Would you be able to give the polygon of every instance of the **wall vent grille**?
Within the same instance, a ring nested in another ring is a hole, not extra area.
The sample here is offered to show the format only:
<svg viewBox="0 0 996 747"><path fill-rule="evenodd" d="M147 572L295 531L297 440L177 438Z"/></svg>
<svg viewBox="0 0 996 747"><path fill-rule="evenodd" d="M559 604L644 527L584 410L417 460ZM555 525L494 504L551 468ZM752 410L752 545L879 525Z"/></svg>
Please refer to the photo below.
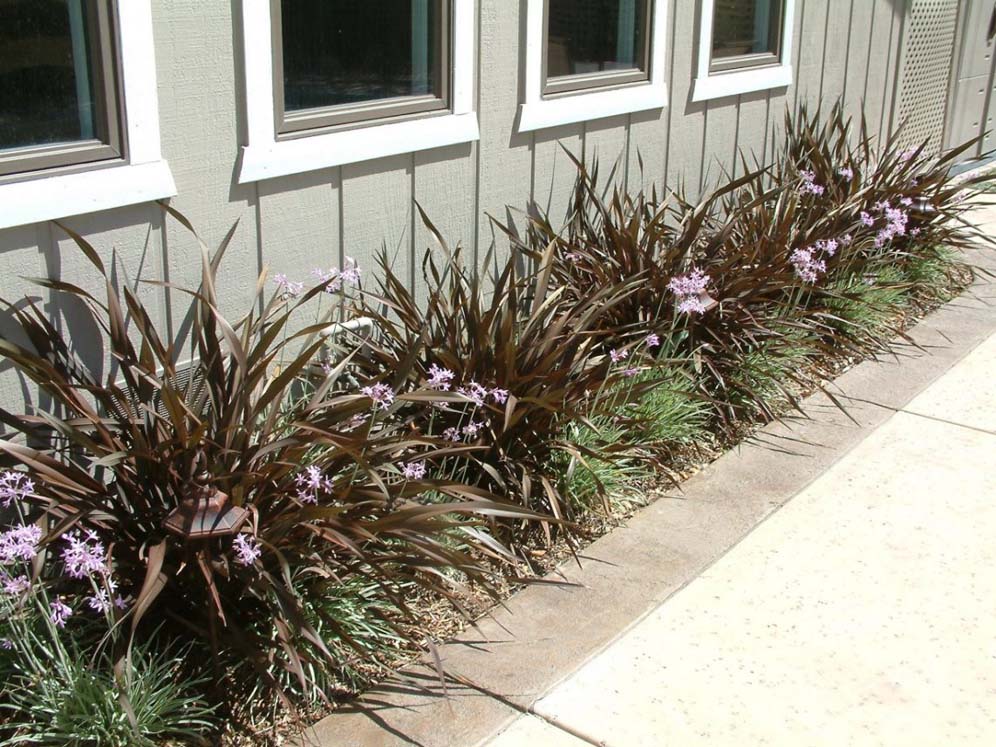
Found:
<svg viewBox="0 0 996 747"><path fill-rule="evenodd" d="M905 123L903 139L907 145L916 145L928 139L930 149L939 149L944 130L948 87L954 52L959 0L910 0L905 26L903 56L895 125Z"/></svg>

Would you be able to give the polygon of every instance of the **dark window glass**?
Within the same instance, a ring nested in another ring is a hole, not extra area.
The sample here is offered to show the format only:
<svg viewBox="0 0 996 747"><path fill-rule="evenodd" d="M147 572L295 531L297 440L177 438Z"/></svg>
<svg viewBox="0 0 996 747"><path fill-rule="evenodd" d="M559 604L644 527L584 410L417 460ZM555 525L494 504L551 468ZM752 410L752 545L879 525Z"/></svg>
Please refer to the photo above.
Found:
<svg viewBox="0 0 996 747"><path fill-rule="evenodd" d="M431 95L442 96L443 0L281 0L283 86L285 112L378 101L391 98Z"/></svg>
<svg viewBox="0 0 996 747"><path fill-rule="evenodd" d="M0 150L106 138L98 111L102 105L98 101L101 70L96 62L100 54L97 48L96 3L82 0L0 0Z"/></svg>
<svg viewBox="0 0 996 747"><path fill-rule="evenodd" d="M777 55L779 51L782 0L715 0L712 47L713 58L726 58L765 53Z"/></svg>
<svg viewBox="0 0 996 747"><path fill-rule="evenodd" d="M647 0L548 0L547 74L549 78L624 70L645 69Z"/></svg>

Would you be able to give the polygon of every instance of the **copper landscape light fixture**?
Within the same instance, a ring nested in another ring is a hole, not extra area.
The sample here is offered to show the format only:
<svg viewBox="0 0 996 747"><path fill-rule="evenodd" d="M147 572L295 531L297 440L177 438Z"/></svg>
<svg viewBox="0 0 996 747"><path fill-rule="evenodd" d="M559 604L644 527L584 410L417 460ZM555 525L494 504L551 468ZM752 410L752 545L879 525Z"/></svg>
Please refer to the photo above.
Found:
<svg viewBox="0 0 996 747"><path fill-rule="evenodd" d="M232 505L227 494L214 488L210 483L211 475L206 472L201 472L189 483L187 496L167 517L164 524L166 530L187 540L203 539L237 534L248 519L249 513L246 509Z"/></svg>
<svg viewBox="0 0 996 747"><path fill-rule="evenodd" d="M937 213L937 210L929 198L921 196L915 199L914 203L911 210L918 218L925 219L932 217Z"/></svg>
<svg viewBox="0 0 996 747"><path fill-rule="evenodd" d="M717 307L719 303L717 300L710 296L706 290L702 290L698 295L698 299L704 309L703 313L707 312Z"/></svg>

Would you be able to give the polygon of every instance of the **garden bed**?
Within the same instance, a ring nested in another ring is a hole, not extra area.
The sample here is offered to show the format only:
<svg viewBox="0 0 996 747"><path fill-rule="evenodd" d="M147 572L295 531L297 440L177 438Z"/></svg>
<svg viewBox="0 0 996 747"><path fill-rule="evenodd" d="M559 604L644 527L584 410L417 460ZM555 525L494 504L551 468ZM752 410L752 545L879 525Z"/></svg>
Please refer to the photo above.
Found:
<svg viewBox="0 0 996 747"><path fill-rule="evenodd" d="M854 362L886 353L911 322L965 284L972 273L955 254L976 239L962 220L973 187L947 175L957 150L939 160L894 138L877 148L836 110L826 120L801 114L787 122L788 142L772 166L750 170L695 202L678 194L604 192L595 165L579 165L578 186L564 226L531 208L524 226L500 226L509 242L475 264L423 219L439 246L425 255L421 297L384 257L376 272L353 264L314 273L311 282L264 275L245 316L228 320L220 310L219 267L235 228L216 253L202 248L202 285L192 290L187 340L164 340L136 293L117 289L97 251L65 226L106 288L99 297L72 283L40 279L39 285L74 298L103 336L113 364L108 374L88 366L38 306L8 305L20 333L0 340L4 357L53 402L50 412L4 413L2 502L19 517L0 542L6 616L0 631L7 733L42 744L61 744L92 732L108 743L156 743L230 731L262 744L289 713L306 722L406 659L428 638L447 639L521 585L534 582L623 518L658 485L674 487L688 474L765 423L801 415L801 397L814 389L836 402L825 382Z"/></svg>
<svg viewBox="0 0 996 747"><path fill-rule="evenodd" d="M400 735L428 744L452 744L453 735L439 724L452 716L453 704L441 702L455 698L458 715L464 712L459 700L489 692L498 697L485 716L475 712L465 715L476 727L496 729L509 716L492 686L500 681L524 713L531 704L528 694L540 694L541 685L503 682L495 670L520 672L528 662L556 661L552 672L549 664L538 665L538 681L548 686L570 673L572 665L588 657L641 614L632 609L694 577L693 568L661 562L654 572L665 580L647 585L627 606L618 595L625 576L638 570L626 567L629 554L643 552L644 540L622 540L626 550L593 548L598 539L619 528L632 528L632 519L660 499L679 497L686 501L713 490L716 483L743 482L715 472L715 461L746 444L774 451L787 461L808 460L821 467L827 458L834 458L879 423L861 407L845 403L846 413L819 393L827 386L840 395L841 383L846 391L846 374L868 359L840 357L818 362L801 379L793 394L801 403L801 412L782 403L776 410L779 430L758 421L738 423L738 431L688 446L670 465L670 479L634 481L613 497L611 512L587 514L580 522L572 544L564 539L531 553L530 572L544 584L563 585L567 593L580 586L599 585L616 608L617 626L606 620L598 632L574 629L552 632L547 625L536 625L537 607L550 609L550 617L573 621L589 607L589 603L565 602L565 596L541 588L520 604L528 609L510 609L509 600L530 586L507 581L499 588L500 606L486 595L465 598L466 618L445 606L428 607L419 629L441 649L442 672L436 669L435 660L418 646L369 674L368 692L356 704L348 701L329 711L311 713L310 720L319 721L316 744L333 744L336 733L349 733L355 747L381 744L385 722ZM968 288L973 276L967 270L931 297L918 299L892 320L899 334L895 341L915 350L920 341L908 336L921 321ZM815 444L800 425L810 419L826 425L829 407L838 411L829 420L844 421L853 414L861 423L845 442ZM728 548L729 537L701 543L702 557L717 557ZM880 393L897 394L894 371L886 370L875 376ZM618 563L619 578L608 584L603 574L588 572L591 564ZM791 497L791 492L763 493L764 513ZM710 474L705 487L700 482L685 496L685 483L705 471ZM235 736L228 742L235 747L252 744L256 736ZM962 335L951 353L968 348L976 338ZM280 732L292 739L299 727L286 720ZM565 645L571 653L569 661L559 661L555 649ZM669 539L656 530L656 543L666 546ZM447 675L451 662L457 667L457 679ZM508 647L521 645L527 652L508 653ZM503 656L510 660L497 667L493 656ZM937 372L942 371L947 358L937 358ZM658 526L659 520L644 518L643 525ZM761 480L765 466L754 470L756 480ZM730 505L731 511L742 512L743 506ZM496 620L493 613L500 608L502 617ZM896 348L897 362L905 355ZM526 622L516 624L520 613ZM822 449L822 459L812 459ZM333 715L344 707L343 716Z"/></svg>
<svg viewBox="0 0 996 747"><path fill-rule="evenodd" d="M430 659L404 670L317 724L310 734L316 745L334 744L346 733L353 747L383 747L388 744L418 744L428 747L478 744L504 727L677 591L704 572L755 527L833 465L996 330L996 314L971 294L960 296L907 331L912 342L897 340L894 355L855 365L835 379L833 392L846 403L855 423L820 392L802 402L807 416L763 427L755 440L725 453L682 484L681 491L665 490L654 502L582 551L583 568L568 560L548 579L552 584L528 587L438 651L449 677L444 689ZM992 296L992 282L980 290L983 297ZM994 258L988 256L987 269L996 269Z"/></svg>

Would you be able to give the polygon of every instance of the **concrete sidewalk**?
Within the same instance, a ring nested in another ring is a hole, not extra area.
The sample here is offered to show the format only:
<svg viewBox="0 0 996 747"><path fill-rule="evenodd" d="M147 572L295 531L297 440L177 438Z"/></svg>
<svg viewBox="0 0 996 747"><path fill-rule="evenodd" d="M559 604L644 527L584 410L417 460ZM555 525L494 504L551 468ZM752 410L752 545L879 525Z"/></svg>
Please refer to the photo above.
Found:
<svg viewBox="0 0 996 747"><path fill-rule="evenodd" d="M494 747L594 745L633 746L870 745L988 746L996 743L996 386L996 337L992 336L870 435L708 569L531 707L536 716L524 716L487 745Z"/></svg>

